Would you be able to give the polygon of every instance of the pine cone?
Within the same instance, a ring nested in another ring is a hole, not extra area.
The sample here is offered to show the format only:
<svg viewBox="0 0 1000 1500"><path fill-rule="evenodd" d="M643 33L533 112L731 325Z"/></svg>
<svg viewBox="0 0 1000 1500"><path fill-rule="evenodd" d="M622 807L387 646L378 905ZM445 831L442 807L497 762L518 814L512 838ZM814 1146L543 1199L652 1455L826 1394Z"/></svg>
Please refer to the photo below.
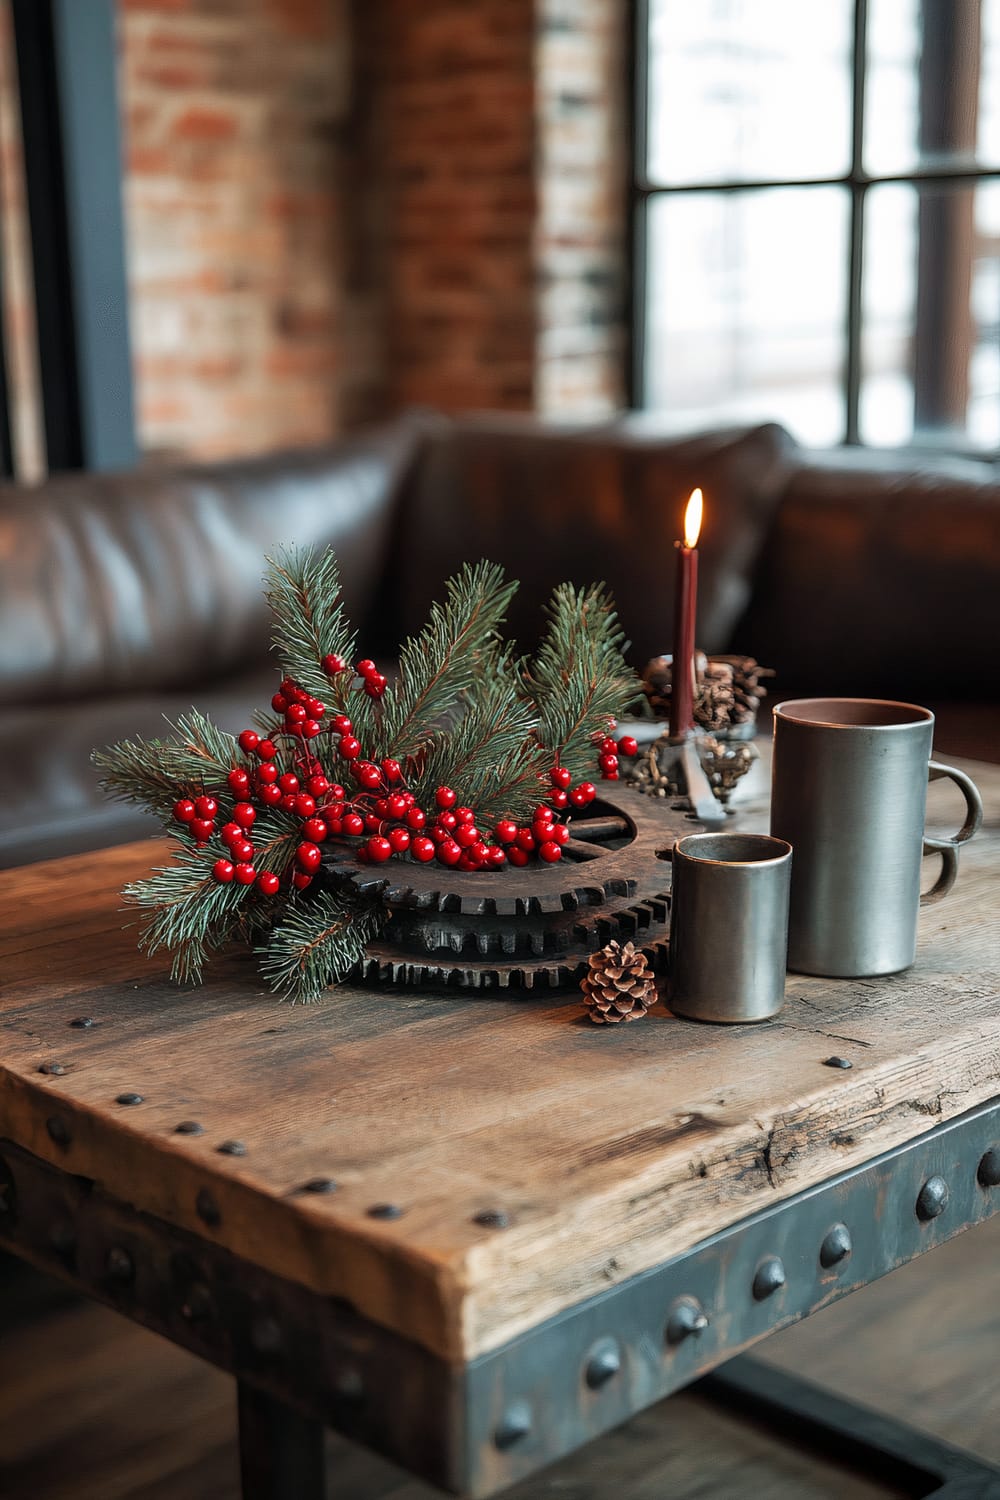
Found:
<svg viewBox="0 0 1000 1500"><path fill-rule="evenodd" d="M629 941L623 945L614 940L589 958L589 969L580 984L591 1021L597 1024L614 1023L642 1018L656 999L655 980L645 955Z"/></svg>

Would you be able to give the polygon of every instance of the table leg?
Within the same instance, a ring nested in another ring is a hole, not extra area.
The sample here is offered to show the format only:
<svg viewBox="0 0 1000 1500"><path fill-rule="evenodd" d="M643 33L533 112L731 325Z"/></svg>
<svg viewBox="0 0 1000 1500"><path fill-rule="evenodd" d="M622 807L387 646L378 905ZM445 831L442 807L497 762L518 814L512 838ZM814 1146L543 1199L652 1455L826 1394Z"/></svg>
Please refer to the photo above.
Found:
<svg viewBox="0 0 1000 1500"><path fill-rule="evenodd" d="M324 1429L322 1424L303 1416L282 1402L238 1380L238 1404L242 1500L325 1500Z"/></svg>

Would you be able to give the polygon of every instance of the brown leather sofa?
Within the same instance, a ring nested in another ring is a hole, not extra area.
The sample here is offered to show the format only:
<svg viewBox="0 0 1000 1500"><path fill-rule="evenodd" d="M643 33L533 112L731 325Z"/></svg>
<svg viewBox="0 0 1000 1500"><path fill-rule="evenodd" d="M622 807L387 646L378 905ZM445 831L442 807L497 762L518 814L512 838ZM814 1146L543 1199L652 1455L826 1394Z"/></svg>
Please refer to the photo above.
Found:
<svg viewBox="0 0 1000 1500"><path fill-rule="evenodd" d="M707 499L701 555L699 643L705 650L747 652L778 669L777 695L828 691L907 697L939 708L938 749L996 759L1000 735L995 663L1000 623L1000 474L987 463L895 455L805 453L776 425L671 439L640 416L582 430L505 417L445 418L417 413L324 450L214 466L53 479L39 489L0 487L0 867L139 837L149 826L139 813L104 800L88 758L93 747L131 735L151 736L194 701L233 731L274 691L260 581L265 555L283 542L334 546L341 560L348 605L361 628L365 654L384 656L420 624L445 575L466 558L492 556L522 581L510 628L525 646L538 632L542 604L555 581L605 578L615 591L637 664L670 646L675 540L686 493L700 483Z"/></svg>

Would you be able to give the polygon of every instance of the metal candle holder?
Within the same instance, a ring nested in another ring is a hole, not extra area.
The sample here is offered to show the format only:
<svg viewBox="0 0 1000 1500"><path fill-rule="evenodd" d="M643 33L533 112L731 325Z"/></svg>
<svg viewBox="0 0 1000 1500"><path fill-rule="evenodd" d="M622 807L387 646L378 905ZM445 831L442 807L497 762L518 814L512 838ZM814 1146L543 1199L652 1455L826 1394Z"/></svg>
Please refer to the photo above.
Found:
<svg viewBox="0 0 1000 1500"><path fill-rule="evenodd" d="M700 747L706 736L695 730L673 738L666 733L650 745L646 753L651 759L655 759L656 772L664 793L674 804L683 803L699 822L710 828L719 828L725 821L726 815L724 807L716 797L702 763Z"/></svg>

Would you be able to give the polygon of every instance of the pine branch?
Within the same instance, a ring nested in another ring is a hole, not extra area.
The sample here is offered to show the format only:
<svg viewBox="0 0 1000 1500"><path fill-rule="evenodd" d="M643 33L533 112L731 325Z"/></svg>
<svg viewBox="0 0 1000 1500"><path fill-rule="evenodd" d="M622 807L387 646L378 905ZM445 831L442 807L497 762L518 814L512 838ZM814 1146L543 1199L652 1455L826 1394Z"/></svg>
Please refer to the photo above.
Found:
<svg viewBox="0 0 1000 1500"><path fill-rule="evenodd" d="M309 693L327 703L334 702L341 711L347 711L346 697L351 678L349 670L330 680L319 665L326 654L337 654L349 663L355 655L356 639L343 607L339 569L335 555L329 549L321 552L289 549L268 560L264 592L274 617L272 643L284 671Z"/></svg>
<svg viewBox="0 0 1000 1500"><path fill-rule="evenodd" d="M208 954L222 945L240 923L240 905L249 899L252 889L234 882L222 884L212 879L211 868L222 846L198 850L182 849L171 866L156 868L148 878L126 886L123 894L127 902L143 910L139 947L150 953L165 949L172 954L171 978L178 982L200 979Z"/></svg>
<svg viewBox="0 0 1000 1500"><path fill-rule="evenodd" d="M483 656L493 642L517 585L505 581L501 567L483 560L475 565L466 564L446 585L446 604L433 603L428 623L417 637L407 640L401 651L398 679L387 689L374 729L375 759L389 754L402 761L419 754L432 741L444 718L457 706L463 693L477 680Z"/></svg>
<svg viewBox="0 0 1000 1500"><path fill-rule="evenodd" d="M261 973L272 989L292 1002L310 1003L318 999L329 986L344 979L363 957L367 945L385 923L386 914L382 904L343 889L337 892L322 891L289 905L282 922L270 931L267 943L257 950L261 956Z"/></svg>
<svg viewBox="0 0 1000 1500"><path fill-rule="evenodd" d="M146 806L168 821L173 803L180 797L208 791L225 794L225 778L231 768L242 761L234 736L220 730L195 708L174 724L175 738L125 741L93 754L93 763L102 773L102 785L109 794L122 800Z"/></svg>
<svg viewBox="0 0 1000 1500"><path fill-rule="evenodd" d="M606 730L609 719L623 713L639 690L639 680L622 656L627 644L609 591L601 584L578 591L569 583L558 586L548 607L549 625L538 652L524 676L524 688L538 715L537 739L553 760L569 769L575 781L593 769L594 753L593 735Z"/></svg>
<svg viewBox="0 0 1000 1500"><path fill-rule="evenodd" d="M464 710L450 730L436 736L416 781L409 783L419 802L432 805L434 789L441 784L452 785L463 802L474 807L484 827L502 814L524 817L541 796L539 777L545 771L545 754L531 735L536 721L534 707L524 698L520 688L520 666L509 649L492 651L482 662L482 676L473 690L464 694Z"/></svg>

